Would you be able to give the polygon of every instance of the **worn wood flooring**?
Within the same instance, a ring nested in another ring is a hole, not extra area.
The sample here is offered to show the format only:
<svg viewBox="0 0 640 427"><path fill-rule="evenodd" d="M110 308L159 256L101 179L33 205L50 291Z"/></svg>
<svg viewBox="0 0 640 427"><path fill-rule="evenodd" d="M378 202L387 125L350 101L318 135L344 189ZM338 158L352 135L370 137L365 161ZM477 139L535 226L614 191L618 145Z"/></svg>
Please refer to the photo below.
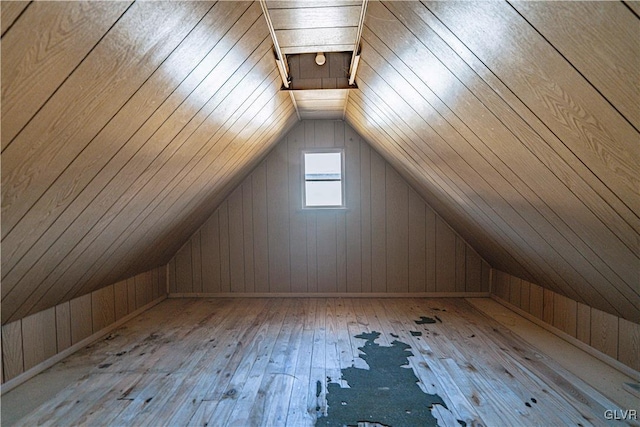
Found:
<svg viewBox="0 0 640 427"><path fill-rule="evenodd" d="M219 299L169 299L135 318L102 340L84 349L50 369L61 374L81 365L90 367L83 376L55 393L42 404L17 421L18 425L90 425L309 426L331 413L326 394L328 381L348 387L340 371L351 366L366 370L368 364L360 357L366 339L354 337L363 333L381 332L375 343L390 347L395 339L408 344L413 355L407 359L423 392L440 396L447 406L435 405L430 410L440 426L606 425L604 411L618 408L614 403L501 325L477 310L464 299L269 298ZM414 322L423 316L433 319L436 323L418 325ZM380 421L363 417L362 422Z"/></svg>

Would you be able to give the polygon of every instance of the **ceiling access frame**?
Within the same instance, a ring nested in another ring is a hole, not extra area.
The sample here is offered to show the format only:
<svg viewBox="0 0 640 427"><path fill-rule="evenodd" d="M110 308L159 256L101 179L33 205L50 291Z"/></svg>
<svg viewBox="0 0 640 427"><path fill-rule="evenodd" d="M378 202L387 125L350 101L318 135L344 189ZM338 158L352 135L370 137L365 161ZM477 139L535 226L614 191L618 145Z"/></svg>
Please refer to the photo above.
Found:
<svg viewBox="0 0 640 427"><path fill-rule="evenodd" d="M358 28L349 70L349 85L353 85L355 83L355 79L360 59L360 43L363 30L366 13L367 8L369 0L363 0L362 5L360 16L358 24ZM346 120L346 111L349 99L349 92L347 91L343 113L343 120Z"/></svg>
<svg viewBox="0 0 640 427"><path fill-rule="evenodd" d="M274 27L267 7L266 0L260 0L259 2L266 20L267 24L274 46L274 51L276 64L279 71L284 88L288 89L290 85L290 79L287 62L285 57L281 50L276 36ZM289 91L290 97L295 109L299 121L301 119L299 111L293 92Z"/></svg>
<svg viewBox="0 0 640 427"><path fill-rule="evenodd" d="M289 74L288 64L286 60L286 56L282 53L269 12L266 0L259 0L274 46L274 52L276 64L280 74L284 89L290 89L291 78ZM355 79L360 58L360 43L363 30L367 7L369 0L362 0L362 5L357 28L356 39L354 43L349 70L349 85L352 86L355 84ZM293 91L289 91L290 97L295 108L298 119L301 119L299 109ZM344 121L346 117L346 110L349 98L349 94L347 90L342 117Z"/></svg>

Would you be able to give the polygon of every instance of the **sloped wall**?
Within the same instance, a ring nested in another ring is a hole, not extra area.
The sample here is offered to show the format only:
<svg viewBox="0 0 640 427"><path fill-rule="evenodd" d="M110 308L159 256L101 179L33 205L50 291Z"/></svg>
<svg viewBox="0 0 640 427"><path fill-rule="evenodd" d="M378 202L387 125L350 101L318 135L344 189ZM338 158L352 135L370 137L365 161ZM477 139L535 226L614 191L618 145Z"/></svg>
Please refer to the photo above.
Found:
<svg viewBox="0 0 640 427"><path fill-rule="evenodd" d="M632 9L624 2L455 2L441 1L405 2L370 2L362 35L362 53L356 81L360 90L350 93L345 119L404 176L445 220L493 266L572 299L634 322L640 322L640 167L640 119L638 78L640 45L629 41L637 39L640 23Z"/></svg>
<svg viewBox="0 0 640 427"><path fill-rule="evenodd" d="M297 125L219 207L207 221L178 252L169 264L170 294L267 293L418 293L489 292L489 267L418 195L378 153L374 150L348 125L340 121L303 121ZM347 211L301 211L301 149L310 147L345 147Z"/></svg>
<svg viewBox="0 0 640 427"><path fill-rule="evenodd" d="M235 179L245 176L298 119L288 94L280 91L281 81L273 59L271 39L259 4L255 2L24 2L24 8L2 1L2 25L6 14L11 27L2 27L2 243L1 272L2 324L9 323L158 266L164 265L209 215Z"/></svg>

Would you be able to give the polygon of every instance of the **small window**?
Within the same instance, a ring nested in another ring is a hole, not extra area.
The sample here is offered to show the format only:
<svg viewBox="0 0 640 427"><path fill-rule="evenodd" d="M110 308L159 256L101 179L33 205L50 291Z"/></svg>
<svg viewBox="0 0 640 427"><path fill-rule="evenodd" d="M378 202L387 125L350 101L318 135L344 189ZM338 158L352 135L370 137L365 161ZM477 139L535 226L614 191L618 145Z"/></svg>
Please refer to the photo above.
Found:
<svg viewBox="0 0 640 427"><path fill-rule="evenodd" d="M303 152L303 171L304 175L303 198L304 208L344 208L344 183L343 150L334 150L330 151L324 150L324 151Z"/></svg>

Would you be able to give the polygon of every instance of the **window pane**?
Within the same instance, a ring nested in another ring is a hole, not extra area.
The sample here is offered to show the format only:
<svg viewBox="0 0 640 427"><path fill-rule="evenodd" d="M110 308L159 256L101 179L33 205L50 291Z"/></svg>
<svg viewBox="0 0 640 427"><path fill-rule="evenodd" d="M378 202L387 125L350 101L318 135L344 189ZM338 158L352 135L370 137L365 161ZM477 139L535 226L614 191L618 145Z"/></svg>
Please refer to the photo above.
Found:
<svg viewBox="0 0 640 427"><path fill-rule="evenodd" d="M342 185L341 181L308 181L305 183L306 187L306 206L342 206Z"/></svg>
<svg viewBox="0 0 640 427"><path fill-rule="evenodd" d="M341 153L305 153L305 180L314 180L341 179Z"/></svg>

